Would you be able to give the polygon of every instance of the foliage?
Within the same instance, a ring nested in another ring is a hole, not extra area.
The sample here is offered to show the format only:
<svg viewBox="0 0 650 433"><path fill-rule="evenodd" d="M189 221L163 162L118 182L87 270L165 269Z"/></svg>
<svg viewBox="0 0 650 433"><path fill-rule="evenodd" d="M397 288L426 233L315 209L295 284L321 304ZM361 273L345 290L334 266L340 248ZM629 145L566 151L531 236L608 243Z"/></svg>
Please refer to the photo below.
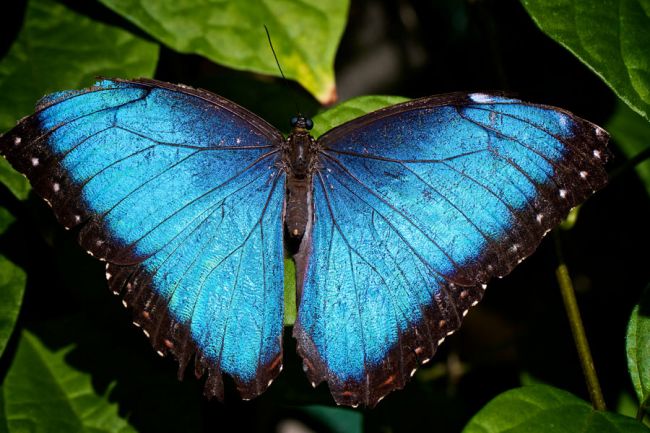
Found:
<svg viewBox="0 0 650 433"><path fill-rule="evenodd" d="M374 95L372 96L362 96L347 101L343 104L334 107L318 115L313 117L314 125L312 132L314 137L318 137L331 129L348 121L384 107L398 103L405 102L407 98L392 96L384 96Z"/></svg>
<svg viewBox="0 0 650 433"><path fill-rule="evenodd" d="M616 141L619 147L626 157L631 159L638 155L647 155L650 150L650 123L629 108L624 103L619 103L615 112L610 119L607 125L608 130ZM642 181L649 195L650 195L650 160L646 158L636 165L636 173Z"/></svg>
<svg viewBox="0 0 650 433"><path fill-rule="evenodd" d="M618 96L637 112L650 121L650 60L647 49L650 45L650 3L643 0L614 0L606 2L595 2L588 0L523 0L523 3L539 27L546 33L568 49L584 62L610 86Z"/></svg>
<svg viewBox="0 0 650 433"><path fill-rule="evenodd" d="M97 76L152 76L158 59L158 47L121 29L105 25L75 13L63 6L50 0L33 0L28 3L23 26L17 39L0 63L0 131L5 131L15 124L16 120L31 113L36 101L46 94L66 88L78 88L92 84ZM0 164L0 178L18 198L25 199L29 188L26 181L3 160Z"/></svg>
<svg viewBox="0 0 650 433"><path fill-rule="evenodd" d="M0 424L5 425L8 432L36 431L49 432L64 432L128 433L136 431L128 423L117 414L117 405L108 403L106 395L98 395L91 384L91 377L72 368L65 362L65 355L71 348L54 351L49 350L34 335L23 331L12 366L8 372L0 390L4 404L0 416Z"/></svg>
<svg viewBox="0 0 650 433"><path fill-rule="evenodd" d="M13 331L21 306L26 280L25 272L8 259L0 254L0 356L1 356ZM0 207L0 233L4 233L14 220L13 216L5 209Z"/></svg>
<svg viewBox="0 0 650 433"><path fill-rule="evenodd" d="M246 2L178 1L168 0L153 2L144 1L100 0L106 5L134 23L159 40L179 52L200 54L211 60L234 68L277 75L278 69L270 52L264 29L265 24L272 35L275 50L282 61L283 70L287 78L295 79L324 104L333 103L336 97L334 78L334 58L345 24L348 2L344 0L322 0L317 2L273 0L257 3L257 8Z"/></svg>
<svg viewBox="0 0 650 433"><path fill-rule="evenodd" d="M644 296L640 303L634 308L628 326L626 339L628 366L636 394L641 405L646 410L650 410L650 289L646 289Z"/></svg>
<svg viewBox="0 0 650 433"><path fill-rule="evenodd" d="M63 231L20 175L0 160L0 432L30 431L109 432L217 431L235 423L243 431L274 431L290 419L317 431L541 432L650 432L643 422L650 392L650 329L646 285L647 254L638 254L633 245L650 245L650 172L648 166L650 94L650 3L646 0L612 0L608 2L549 0L458 2L370 2L341 0L181 2L28 0L24 9L9 10L0 18L4 55L0 63L0 132L31 112L36 100L50 91L89 86L97 76L152 77L208 88L245 106L286 131L286 120L298 110L313 117L315 137L345 121L408 98L363 95L324 111L319 106L337 93L344 99L364 93L402 94L411 98L458 90L499 89L541 102L564 107L611 130L615 154L611 186L586 203L561 235L566 262L571 272L608 406L625 399L627 408L619 413L592 410L554 278L555 253L548 243L507 278L490 285L484 301L470 313L463 328L442 346L429 367L421 369L406 389L390 394L374 411L335 408L324 384L313 390L304 377L289 325L285 333L284 372L265 394L251 402L241 402L229 383L225 404L201 400L201 383L188 374L178 383L174 363L156 356L143 336L131 327L129 317L105 288L102 267L77 247L74 236ZM294 268L286 261L286 325L296 320ZM304 88L265 75L279 76L262 25L267 24L285 74ZM335 54L339 88L334 82ZM639 412L630 417L630 405Z"/></svg>
<svg viewBox="0 0 650 433"><path fill-rule="evenodd" d="M18 38L0 64L0 92L3 96L0 103L0 129L5 130L14 125L17 119L32 112L35 102L44 95L65 88L77 88L89 85L98 76L152 76L158 59L158 48L156 44L146 41L119 28L102 24L73 12L64 6L50 0L32 0L28 4L24 23Z"/></svg>
<svg viewBox="0 0 650 433"><path fill-rule="evenodd" d="M500 432L519 433L543 433L570 432L593 433L643 433L649 431L643 425L628 417L613 413L596 411L586 402L562 390L544 385L536 385L510 390L496 397L472 418L462 433L496 433Z"/></svg>

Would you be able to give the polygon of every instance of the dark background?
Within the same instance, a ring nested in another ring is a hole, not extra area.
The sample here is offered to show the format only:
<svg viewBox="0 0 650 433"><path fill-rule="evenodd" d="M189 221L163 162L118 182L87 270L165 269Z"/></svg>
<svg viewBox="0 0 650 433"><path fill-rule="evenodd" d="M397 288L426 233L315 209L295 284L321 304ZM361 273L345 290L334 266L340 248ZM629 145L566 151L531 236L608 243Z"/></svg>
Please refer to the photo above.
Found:
<svg viewBox="0 0 650 433"><path fill-rule="evenodd" d="M285 369L277 381L263 396L251 402L241 402L230 383L225 404L201 399L201 384L189 372L183 382L177 382L174 362L156 357L145 338L130 325L130 316L105 287L103 266L78 248L74 236L57 225L49 209L34 196L25 203L17 201L4 187L0 187L0 203L17 216L18 221L0 240L0 251L28 271L28 287L18 326L32 330L52 348L77 344L67 359L74 367L91 374L98 393L110 392L111 400L119 403L120 410L141 432L186 431L220 431L234 425L243 431L274 431L278 421L293 417L317 431L327 431L326 425L309 417L301 408L310 404L333 405L325 384L313 391L303 373L290 332L285 333ZM520 4L515 0L431 1L386 1L354 0L351 5L349 21L336 59L338 90L341 100L364 94L395 94L414 98L452 91L504 90L530 101L562 107L605 127L616 106L616 98L608 87L573 55L540 32ZM588 398L554 273L558 261L551 235L537 252L506 278L491 283L483 302L470 313L462 329L444 344L430 365L421 369L405 390L392 393L374 410L361 411L366 431L460 431L470 417L498 393L520 385L523 381L541 381ZM589 339L609 409L615 409L623 392L633 395L625 362L625 328L632 308L650 275L646 254L639 254L649 243L650 206L645 190L629 169L611 180L610 185L582 206L576 227L558 234L575 285ZM163 47L155 78L207 88L247 107L286 132L294 98L306 114L315 114L321 107L293 82L288 90L279 79L219 67L198 56L182 55ZM4 56L20 28L26 2L16 2L0 16L0 54ZM123 27L145 38L149 37L100 4L65 0L66 5L97 20ZM4 377L16 347L16 334L0 364L0 377ZM615 157L608 167L611 173L626 160L612 147Z"/></svg>

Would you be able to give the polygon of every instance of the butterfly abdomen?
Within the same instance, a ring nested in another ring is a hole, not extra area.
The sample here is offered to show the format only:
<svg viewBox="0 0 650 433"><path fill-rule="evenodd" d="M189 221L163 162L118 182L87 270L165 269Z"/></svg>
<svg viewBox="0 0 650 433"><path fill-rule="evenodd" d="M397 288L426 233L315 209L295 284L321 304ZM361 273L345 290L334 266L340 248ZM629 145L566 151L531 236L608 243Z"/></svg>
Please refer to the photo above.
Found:
<svg viewBox="0 0 650 433"><path fill-rule="evenodd" d="M289 249L291 250L297 247L305 234L307 224L312 213L310 211L312 198L311 176L302 179L298 179L290 176L287 180L286 186L285 219L285 225L289 239Z"/></svg>
<svg viewBox="0 0 650 433"><path fill-rule="evenodd" d="M314 146L315 140L302 125L296 125L287 140L284 158L287 174L285 208L285 225L288 237L288 248L295 252L306 232L312 213L312 171L315 163L316 153Z"/></svg>

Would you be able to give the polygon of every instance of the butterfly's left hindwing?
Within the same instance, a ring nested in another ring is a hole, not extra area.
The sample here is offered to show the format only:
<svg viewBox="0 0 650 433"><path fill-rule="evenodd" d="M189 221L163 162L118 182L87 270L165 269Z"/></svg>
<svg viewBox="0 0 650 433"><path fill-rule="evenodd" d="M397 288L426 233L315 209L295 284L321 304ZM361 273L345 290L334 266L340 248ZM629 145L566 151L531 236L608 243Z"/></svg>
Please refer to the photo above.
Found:
<svg viewBox="0 0 650 433"><path fill-rule="evenodd" d="M486 284L492 277L504 275L536 249L544 234L561 220L569 210L605 184L606 131L561 110L495 96L454 94L409 102L375 112L328 132L319 139L320 165L314 176L314 219L311 250L308 259L294 334L308 374L313 384L326 380L338 404L373 406L390 391L402 387L419 365L428 362L444 338L458 328L468 309L481 299Z"/></svg>
<svg viewBox="0 0 650 433"><path fill-rule="evenodd" d="M285 175L277 166L282 135L259 118L232 103L206 92L149 80L128 81L106 80L84 91L55 93L41 100L35 114L21 121L14 129L0 138L0 151L20 171L27 175L37 193L50 203L59 221L69 228L80 225L80 243L91 254L107 262L106 276L112 290L134 309L134 323L142 328L160 355L174 354L183 368L196 353L196 374L208 373L206 393L221 397L223 392L222 371L234 378L243 397L250 398L262 392L280 371L283 297L282 207Z"/></svg>

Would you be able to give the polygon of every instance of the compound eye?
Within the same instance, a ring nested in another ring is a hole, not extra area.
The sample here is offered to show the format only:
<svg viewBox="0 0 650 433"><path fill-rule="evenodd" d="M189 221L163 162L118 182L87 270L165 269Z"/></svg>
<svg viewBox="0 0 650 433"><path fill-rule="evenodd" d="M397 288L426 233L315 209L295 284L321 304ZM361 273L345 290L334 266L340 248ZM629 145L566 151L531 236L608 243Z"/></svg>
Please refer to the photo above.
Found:
<svg viewBox="0 0 650 433"><path fill-rule="evenodd" d="M298 117L295 117L295 116L290 119L290 123L291 127L295 127L297 125L298 121Z"/></svg>
<svg viewBox="0 0 650 433"><path fill-rule="evenodd" d="M313 121L311 119L307 118L305 121L306 128L307 130L311 130L313 127Z"/></svg>

